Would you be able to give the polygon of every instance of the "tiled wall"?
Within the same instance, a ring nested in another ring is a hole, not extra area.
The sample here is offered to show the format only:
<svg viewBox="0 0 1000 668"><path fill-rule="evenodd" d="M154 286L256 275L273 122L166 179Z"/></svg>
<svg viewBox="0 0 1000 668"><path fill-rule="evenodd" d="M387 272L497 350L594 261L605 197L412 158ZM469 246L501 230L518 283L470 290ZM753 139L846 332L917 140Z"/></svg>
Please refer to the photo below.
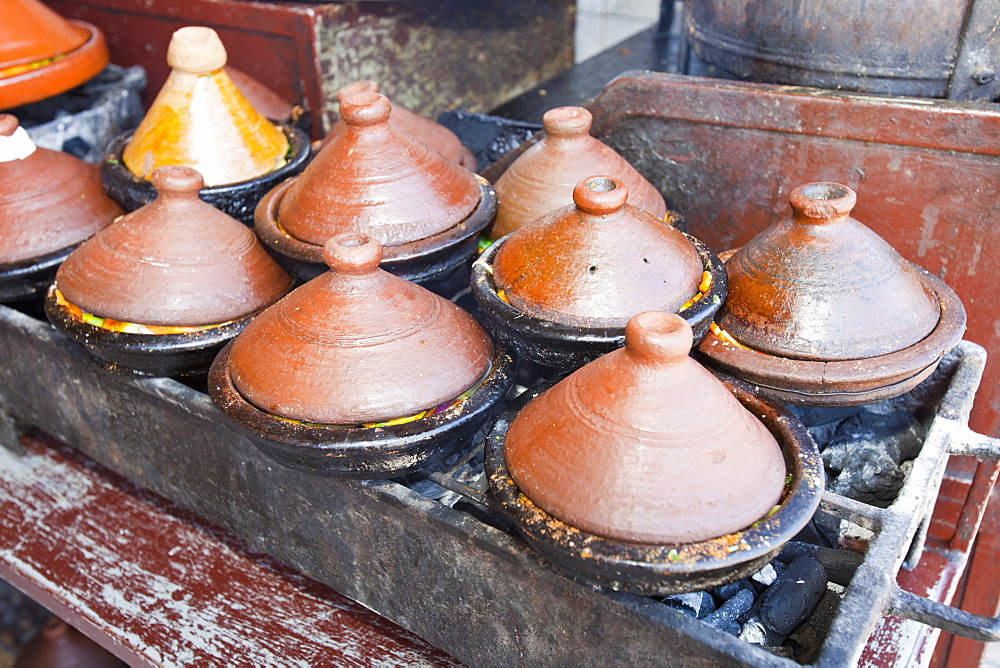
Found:
<svg viewBox="0 0 1000 668"><path fill-rule="evenodd" d="M577 20L575 41L576 47L576 62L580 62L613 45L639 32L656 24L659 18L660 0L577 0Z"/></svg>

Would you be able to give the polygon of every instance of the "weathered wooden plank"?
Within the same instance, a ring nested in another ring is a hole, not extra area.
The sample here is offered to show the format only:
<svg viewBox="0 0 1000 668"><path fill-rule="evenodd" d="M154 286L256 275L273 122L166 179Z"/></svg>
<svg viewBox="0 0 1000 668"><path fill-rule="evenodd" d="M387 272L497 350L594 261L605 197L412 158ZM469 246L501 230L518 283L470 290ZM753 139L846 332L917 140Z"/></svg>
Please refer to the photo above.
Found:
<svg viewBox="0 0 1000 668"><path fill-rule="evenodd" d="M166 666L221 666L226 665L281 666L460 665L454 659L374 613L248 547L229 534L198 519L150 493L141 490L61 444L25 438L27 452L22 458L0 449L0 575L28 589L67 620L133 665Z"/></svg>

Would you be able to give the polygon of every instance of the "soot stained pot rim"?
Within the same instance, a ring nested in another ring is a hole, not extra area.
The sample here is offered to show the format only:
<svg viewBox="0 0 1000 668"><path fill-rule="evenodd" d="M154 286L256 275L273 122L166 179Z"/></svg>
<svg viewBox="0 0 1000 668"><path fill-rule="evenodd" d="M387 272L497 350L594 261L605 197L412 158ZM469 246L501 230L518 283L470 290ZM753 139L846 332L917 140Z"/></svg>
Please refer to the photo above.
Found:
<svg viewBox="0 0 1000 668"><path fill-rule="evenodd" d="M565 324L538 318L523 312L499 297L492 273L493 259L509 235L498 240L485 250L472 267L471 290L480 309L481 320L494 338L514 348L524 359L543 366L560 369L574 369L624 345L625 327L600 327ZM678 313L692 326L695 345L705 337L715 314L724 302L727 294L727 276L723 261L697 238L682 232L693 245L701 258L703 269L712 275L712 283L708 291L696 302Z"/></svg>
<svg viewBox="0 0 1000 668"><path fill-rule="evenodd" d="M819 406L856 406L891 398L907 392L931 374L943 356L956 345L964 333L966 321L965 309L955 292L936 276L915 265L923 285L936 296L940 305L941 315L934 329L922 340L898 351L865 359L828 361L801 360L776 356L726 342L711 331L696 350L699 357L712 366L754 384L766 394L782 402Z"/></svg>
<svg viewBox="0 0 1000 668"><path fill-rule="evenodd" d="M75 317L67 307L58 304L53 284L45 298L44 305L47 318L54 327L82 345L110 371L125 375L150 376L168 376L205 373L209 367L218 350L242 331L257 314L257 312L217 327L194 332L171 334L143 334L113 331L83 322Z"/></svg>
<svg viewBox="0 0 1000 668"><path fill-rule="evenodd" d="M290 154L284 166L256 178L231 184L206 187L200 190L199 198L249 226L253 226L253 214L259 200L276 185L302 171L311 158L311 145L307 135L300 128L281 124L276 124L284 133L289 143ZM134 130L119 135L110 143L100 164L103 185L108 194L130 212L154 200L157 194L150 180L135 175L125 165L122 158L124 149L133 136Z"/></svg>
<svg viewBox="0 0 1000 668"><path fill-rule="evenodd" d="M219 353L209 372L209 393L216 405L236 423L265 455L282 465L308 474L349 478L372 479L397 477L442 460L468 442L505 397L514 381L516 362L502 346L495 345L491 368L481 385L469 398L441 413L402 424L379 427L357 427L335 428L286 421L258 408L246 400L235 387L229 371L231 344Z"/></svg>
<svg viewBox="0 0 1000 668"><path fill-rule="evenodd" d="M384 246L381 268L402 278L421 284L442 278L475 255L480 234L494 221L497 209L497 197L494 189L484 178L474 174L480 191L480 198L472 212L464 219L448 229L426 238L395 246ZM283 267L304 281L311 280L328 269L322 258L323 246L305 242L290 235L278 224L277 213L283 197L295 180L289 179L268 192L261 200L255 216L255 231L265 246L274 252Z"/></svg>
<svg viewBox="0 0 1000 668"><path fill-rule="evenodd" d="M44 294L55 279L55 275L60 265L82 242L38 257L10 263L0 264L0 302L19 301L33 298Z"/></svg>
<svg viewBox="0 0 1000 668"><path fill-rule="evenodd" d="M492 499L503 513L510 517L529 544L551 562L573 576L594 584L644 595L663 595L700 590L738 580L758 570L775 556L809 521L818 507L825 484L825 474L817 447L805 427L784 408L755 392L745 382L716 373L719 378L742 404L764 423L780 444L787 470L792 476L775 511L750 527L724 536L694 543L671 545L644 545L609 539L574 528L542 510L523 494L511 477L505 463L504 444L509 424L530 402L554 383L549 382L526 391L496 421L488 437L485 449L485 463Z"/></svg>

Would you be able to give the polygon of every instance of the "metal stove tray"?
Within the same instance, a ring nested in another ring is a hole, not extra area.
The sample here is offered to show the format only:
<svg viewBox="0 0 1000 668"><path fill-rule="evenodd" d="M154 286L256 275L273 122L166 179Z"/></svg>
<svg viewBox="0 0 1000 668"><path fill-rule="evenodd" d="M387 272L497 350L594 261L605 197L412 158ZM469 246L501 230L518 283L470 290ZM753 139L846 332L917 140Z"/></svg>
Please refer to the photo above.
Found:
<svg viewBox="0 0 1000 668"><path fill-rule="evenodd" d="M236 432L205 395L173 380L123 378L106 373L76 345L41 322L8 307L0 307L0 428L7 444L22 425L35 425L69 443L107 467L226 528L258 548L364 604L473 665L546 664L659 664L668 663L798 665L705 625L651 599L582 585L554 571L488 511L467 502L454 509L393 481L362 482L314 477L275 465ZM945 390L921 451L895 503L883 510L827 493L821 509L873 530L866 554L835 551L830 579L848 586L816 664L838 667L856 661L876 621L889 611L984 639L997 639L997 624L898 591L893 577L930 513L949 452L998 456L997 443L969 432L967 421L986 356L982 347L964 341L956 350ZM431 478L481 501L480 493L441 473Z"/></svg>

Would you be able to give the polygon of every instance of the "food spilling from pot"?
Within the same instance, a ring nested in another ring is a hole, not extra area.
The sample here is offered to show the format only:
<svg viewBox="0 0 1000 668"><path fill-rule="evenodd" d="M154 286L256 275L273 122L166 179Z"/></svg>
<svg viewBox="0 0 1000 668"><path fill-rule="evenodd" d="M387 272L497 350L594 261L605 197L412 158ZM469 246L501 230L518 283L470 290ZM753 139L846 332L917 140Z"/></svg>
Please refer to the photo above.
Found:
<svg viewBox="0 0 1000 668"><path fill-rule="evenodd" d="M259 236L293 273L306 281L324 272L323 247L327 240L341 233L363 234L378 240L383 248L383 268L404 278L422 283L441 279L470 260L476 252L479 234L492 222L496 209L496 195L488 183L391 123L392 106L386 97L374 92L361 92L345 97L340 104L340 121L318 154L300 176L275 186L261 201L255 213L255 227Z"/></svg>
<svg viewBox="0 0 1000 668"><path fill-rule="evenodd" d="M393 477L436 462L467 444L512 386L514 361L502 347L494 345L479 324L466 312L436 294L380 269L383 248L376 239L350 232L336 236L325 245L324 258L330 270L297 289L265 312L216 358L210 373L209 388L213 400L246 432L264 453L282 464L314 474L372 478Z"/></svg>
<svg viewBox="0 0 1000 668"><path fill-rule="evenodd" d="M53 324L86 347L90 353L114 370L141 375L167 375L204 373L221 346L244 328L257 313L284 295L292 286L292 279L277 265L246 226L198 199L204 181L196 170L185 167L158 167L151 180L159 195L155 201L125 216L73 252L60 268L46 299L46 313Z"/></svg>
<svg viewBox="0 0 1000 668"><path fill-rule="evenodd" d="M850 216L857 196L849 187L834 183L811 183L796 188L789 197L793 215L764 230L726 260L730 293L710 332L697 351L714 367L754 383L771 396L788 403L812 405L860 405L902 394L930 375L943 355L958 343L965 329L965 310L955 293L937 277L904 259L873 231Z"/></svg>
<svg viewBox="0 0 1000 668"><path fill-rule="evenodd" d="M212 28L193 26L176 30L168 46L167 61L172 71L138 127L119 136L109 145L102 164L102 176L108 193L131 212L154 199L155 191L149 179L154 170L162 166L186 166L200 171L205 183L200 195L202 199L244 223L252 224L254 209L262 196L275 185L301 171L309 158L310 145L303 131L284 124L278 125L269 120L248 101L229 77L226 69L227 53L217 33Z"/></svg>
<svg viewBox="0 0 1000 668"><path fill-rule="evenodd" d="M630 192L623 181L613 176L591 176L577 183L572 190L573 203L553 211L496 242L473 264L472 289L484 323L494 337L517 350L525 360L546 367L569 371L624 345L626 323L633 315L650 309L678 313L695 329L695 338L700 341L726 296L726 273L720 260L703 243L629 203Z"/></svg>
<svg viewBox="0 0 1000 668"><path fill-rule="evenodd" d="M109 224L122 213L121 208L104 194L96 166L89 165L68 154L36 147L14 115L0 113L0 302L22 301L43 295L52 281L59 264L81 243Z"/></svg>
<svg viewBox="0 0 1000 668"><path fill-rule="evenodd" d="M496 422L487 440L485 463L492 495L532 546L557 565L584 580L645 594L671 594L736 580L761 568L809 521L818 505L824 479L818 452L805 427L780 406L758 396L737 381L721 381L688 356L693 339L690 324L675 314L647 311L628 320L625 347L601 357L548 388L529 390Z"/></svg>

